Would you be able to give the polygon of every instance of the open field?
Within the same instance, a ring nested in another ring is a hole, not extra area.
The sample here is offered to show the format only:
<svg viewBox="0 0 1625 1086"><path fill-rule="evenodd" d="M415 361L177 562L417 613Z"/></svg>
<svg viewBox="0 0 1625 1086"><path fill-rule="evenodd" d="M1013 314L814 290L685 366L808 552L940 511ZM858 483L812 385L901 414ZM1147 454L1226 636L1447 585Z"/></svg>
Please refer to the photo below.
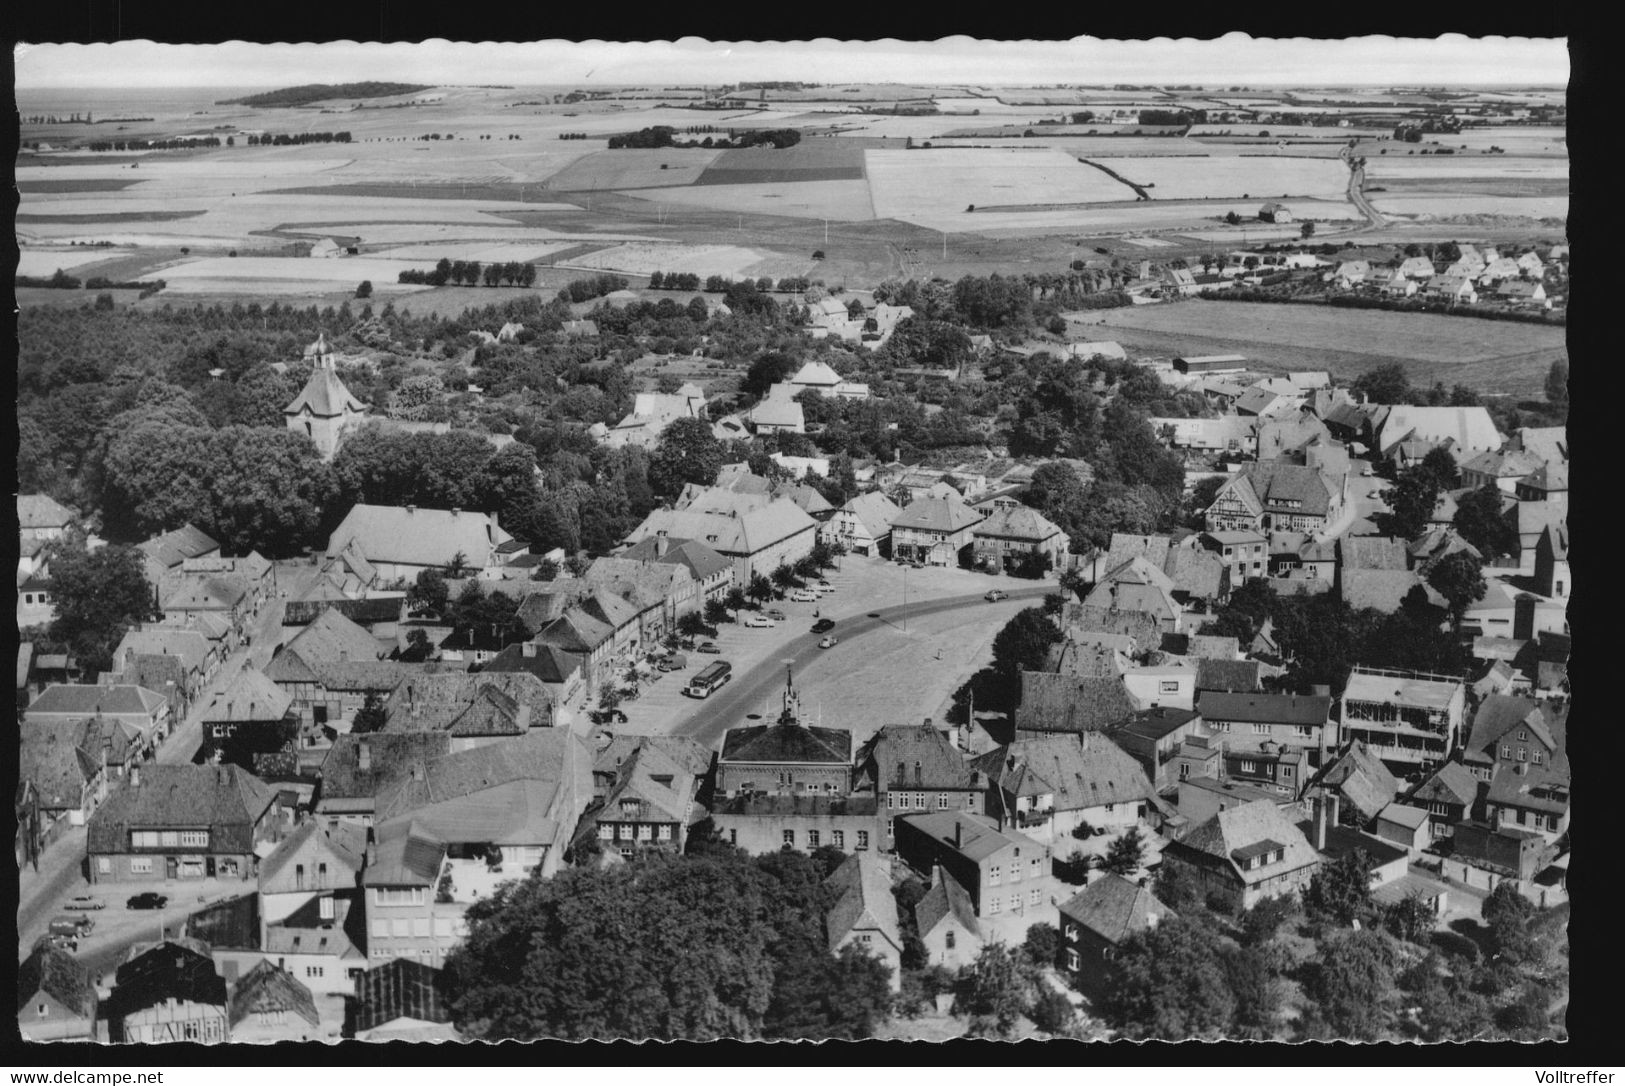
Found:
<svg viewBox="0 0 1625 1086"><path fill-rule="evenodd" d="M1103 311L1102 326L1111 330L1111 338L1146 352L1164 355L1238 353L1265 369L1324 368L1345 379L1390 362L1403 363L1413 384L1464 383L1482 392L1530 394L1538 391L1552 359L1566 355L1564 328L1439 314L1407 313L1307 305L1190 300L1170 305L1153 305Z"/></svg>
<svg viewBox="0 0 1625 1086"><path fill-rule="evenodd" d="M1478 178L1488 176L1508 178L1551 179L1568 179L1569 170L1567 161L1544 158L1512 158L1497 156L1394 157L1388 156L1367 159L1367 180L1378 184L1385 178Z"/></svg>
<svg viewBox="0 0 1625 1086"><path fill-rule="evenodd" d="M1508 156L1547 155L1567 158L1566 133L1561 126L1501 126L1467 129L1450 137L1454 141L1474 150L1495 146L1503 148Z"/></svg>
<svg viewBox="0 0 1625 1086"><path fill-rule="evenodd" d="M709 165L696 183L702 185L726 185L746 183L862 180L864 176L864 155L862 147L853 141L835 140L817 140L782 149L766 146L726 150Z"/></svg>
<svg viewBox="0 0 1625 1086"><path fill-rule="evenodd" d="M598 190L692 185L722 153L716 150L665 148L657 150L607 150L593 153L567 166L547 180L547 188L554 191L588 192Z"/></svg>
<svg viewBox="0 0 1625 1086"><path fill-rule="evenodd" d="M679 189L635 190L631 194L655 204L742 211L844 221L863 221L875 218L868 183L862 180L828 180L812 183L803 181L753 184L699 185Z"/></svg>
<svg viewBox="0 0 1625 1086"><path fill-rule="evenodd" d="M116 192L142 182L142 178L134 177L126 179L108 178L59 179L54 176L41 179L16 181L15 186L21 194L52 194L98 192Z"/></svg>
<svg viewBox="0 0 1625 1086"><path fill-rule="evenodd" d="M648 275L655 271L693 272L702 278L715 274L736 277L744 275L747 269L762 260L765 254L753 249L732 245L635 243L621 245L575 258L570 262L577 266L638 275Z"/></svg>
<svg viewBox="0 0 1625 1086"><path fill-rule="evenodd" d="M571 242L515 242L482 245L466 242L447 242L425 243L380 249L368 255L398 260L419 261L437 261L441 259L507 262L512 261L533 262L574 247Z"/></svg>
<svg viewBox="0 0 1625 1086"><path fill-rule="evenodd" d="M377 291L397 292L419 290L422 286L398 284L399 271L410 269L432 270L433 262L377 259L365 257L329 258L228 257L193 260L167 269L163 276L173 291L229 291L279 293L323 292L347 283L352 289L363 280L372 280Z"/></svg>
<svg viewBox="0 0 1625 1086"><path fill-rule="evenodd" d="M16 274L26 276L49 276L59 269L70 273L79 268L110 262L130 255L132 250L101 248L71 247L41 250L26 248L19 249Z"/></svg>
<svg viewBox="0 0 1625 1086"><path fill-rule="evenodd" d="M866 152L866 164L877 217L913 221L961 212L968 205L1069 204L1130 198L1132 191L1103 172L1054 150L932 150Z"/></svg>
<svg viewBox="0 0 1625 1086"><path fill-rule="evenodd" d="M1174 158L1170 157L1120 158L1112 160L1111 168L1125 178L1146 187L1153 199L1251 198L1256 199L1308 196L1335 198L1347 190L1348 169L1337 159L1291 157L1271 155L1255 157Z"/></svg>
<svg viewBox="0 0 1625 1086"><path fill-rule="evenodd" d="M1373 206L1385 214L1431 218L1466 215L1514 216L1532 219L1565 219L1568 214L1569 202L1566 196L1536 196L1532 197L1465 194L1395 195L1381 193L1372 197Z"/></svg>

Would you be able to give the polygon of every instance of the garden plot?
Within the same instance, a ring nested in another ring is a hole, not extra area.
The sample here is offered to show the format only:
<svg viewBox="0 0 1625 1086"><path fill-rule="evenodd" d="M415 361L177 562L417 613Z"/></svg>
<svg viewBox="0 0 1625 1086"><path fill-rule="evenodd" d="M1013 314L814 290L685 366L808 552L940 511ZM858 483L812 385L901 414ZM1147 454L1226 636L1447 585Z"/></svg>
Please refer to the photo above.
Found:
<svg viewBox="0 0 1625 1086"><path fill-rule="evenodd" d="M626 193L654 203L730 211L846 221L868 221L874 218L868 182L861 180L832 180L811 182L699 185L676 189L636 190Z"/></svg>
<svg viewBox="0 0 1625 1086"><path fill-rule="evenodd" d="M739 246L648 243L632 243L618 246L572 259L570 265L638 275L648 275L655 271L689 272L704 277L715 275L741 277L749 267L767 258L769 254Z"/></svg>
<svg viewBox="0 0 1625 1086"><path fill-rule="evenodd" d="M605 150L588 155L564 168L546 181L549 190L577 192L691 185L724 152L713 149L690 149L664 148L644 150Z"/></svg>
<svg viewBox="0 0 1625 1086"><path fill-rule="evenodd" d="M1110 164L1113 170L1128 180L1145 187L1153 200L1248 198L1265 199L1282 197L1333 196L1346 192L1349 174L1342 162L1332 158L1273 156L1251 157L1231 156L1219 157L1179 158L1166 157L1116 158Z"/></svg>
<svg viewBox="0 0 1625 1086"><path fill-rule="evenodd" d="M78 268L132 255L131 249L73 247L46 249L19 247L16 274L26 276L49 276L59 269L69 273Z"/></svg>
<svg viewBox="0 0 1625 1086"><path fill-rule="evenodd" d="M1519 217L1534 219L1563 219L1569 215L1569 199L1562 196L1504 196L1455 194L1390 196L1378 193L1372 201L1378 211L1391 215L1411 217L1424 220L1448 218L1457 215L1481 215Z"/></svg>
<svg viewBox="0 0 1625 1086"><path fill-rule="evenodd" d="M929 150L905 151L871 150L864 153L876 216L931 225L944 218L967 219L967 205L1011 206L1119 201L1132 194L1128 188L1101 171L1056 150ZM959 229L975 229L976 223L964 223Z"/></svg>
<svg viewBox="0 0 1625 1086"><path fill-rule="evenodd" d="M187 262L164 270L163 275L171 290L183 293L243 292L248 293L323 293L346 288L352 289L363 280L371 280L376 291L399 292L423 288L398 283L399 272L409 269L430 270L434 262L397 260L364 257L323 259L316 258L241 257L237 258L206 258Z"/></svg>

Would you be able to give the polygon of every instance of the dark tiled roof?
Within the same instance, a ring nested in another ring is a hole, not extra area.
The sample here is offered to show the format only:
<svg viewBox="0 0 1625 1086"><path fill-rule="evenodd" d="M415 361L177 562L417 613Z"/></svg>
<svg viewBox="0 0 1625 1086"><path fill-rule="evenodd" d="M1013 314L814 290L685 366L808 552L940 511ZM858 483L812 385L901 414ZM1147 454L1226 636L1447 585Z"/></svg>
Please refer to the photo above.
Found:
<svg viewBox="0 0 1625 1086"><path fill-rule="evenodd" d="M1427 602L1437 606L1443 606L1444 599L1415 572L1401 569L1387 570L1344 568L1339 576L1341 599L1352 609L1372 609L1391 614L1397 612L1413 591L1420 590Z"/></svg>
<svg viewBox="0 0 1625 1086"><path fill-rule="evenodd" d="M1141 708L1118 677L1082 677L1041 672L1023 672L1021 676L1021 701L1016 710L1015 725L1018 731L1075 732L1101 730L1121 721Z"/></svg>
<svg viewBox="0 0 1625 1086"><path fill-rule="evenodd" d="M1149 612L1125 610L1069 602L1062 611L1062 629L1076 627L1084 631L1129 635L1141 652L1160 646L1162 632L1161 621L1157 615Z"/></svg>
<svg viewBox="0 0 1625 1086"><path fill-rule="evenodd" d="M952 913L961 925L970 932L979 936L980 932L973 904L968 893L948 872L939 867L935 871L934 884L915 907L917 930L923 936L934 930L943 919Z"/></svg>
<svg viewBox="0 0 1625 1086"><path fill-rule="evenodd" d="M696 582L703 584L705 580L731 569L732 563L703 542L666 536L650 536L621 554L622 558L636 561L680 564L687 567Z"/></svg>
<svg viewBox="0 0 1625 1086"><path fill-rule="evenodd" d="M1137 712L1113 732L1114 737L1119 732L1154 740L1162 738L1199 717L1195 712L1173 708L1157 707Z"/></svg>
<svg viewBox="0 0 1625 1086"><path fill-rule="evenodd" d="M1114 945L1151 926L1154 917L1158 921L1176 918L1177 914L1157 900L1147 888L1115 874L1107 873L1059 906L1060 913Z"/></svg>
<svg viewBox="0 0 1625 1086"><path fill-rule="evenodd" d="M763 763L808 763L851 764L853 757L852 733L847 729L825 728L782 722L769 725L760 725L731 729L726 733L721 756L724 761Z"/></svg>
<svg viewBox="0 0 1625 1086"><path fill-rule="evenodd" d="M296 626L307 625L326 611L333 610L359 625L366 626L400 621L404 606L404 596L358 599L314 599L287 601L282 624Z"/></svg>
<svg viewBox="0 0 1625 1086"><path fill-rule="evenodd" d="M116 1042L124 1040L122 1022L128 1015L163 1003L170 999L224 1009L227 1004L226 982L216 971L212 958L174 941L165 941L134 957L117 968L115 989L108 1002L105 1016L112 1026L112 1039Z"/></svg>
<svg viewBox="0 0 1625 1086"><path fill-rule="evenodd" d="M86 748L85 735L88 722L73 721L67 724L26 722L21 726L19 779L33 782L40 807L48 809L79 809L83 800L84 784L95 777L99 769L99 759Z"/></svg>
<svg viewBox="0 0 1625 1086"><path fill-rule="evenodd" d="M440 971L416 961L397 958L364 973L357 981L356 1031L365 1032L403 1018L443 1024L451 1021L450 1004L442 994Z"/></svg>
<svg viewBox="0 0 1625 1086"><path fill-rule="evenodd" d="M303 1019L312 1026L319 1025L319 1016L312 993L304 984L266 959L262 959L253 969L239 979L229 1002L228 1022L235 1027L251 1014L271 1014L290 1013Z"/></svg>
<svg viewBox="0 0 1625 1086"><path fill-rule="evenodd" d="M122 853L128 848L131 829L209 826L211 852L253 852L255 826L276 798L269 787L239 766L153 765L141 766L139 786L129 779L90 817L86 848L92 853Z"/></svg>
<svg viewBox="0 0 1625 1086"><path fill-rule="evenodd" d="M332 799L374 799L384 788L408 776L413 764L432 760L450 753L451 736L444 732L409 732L340 735L335 741L321 767L319 791L320 802ZM359 769L359 754L363 744L369 749L369 769Z"/></svg>
<svg viewBox="0 0 1625 1086"><path fill-rule="evenodd" d="M1287 694L1235 693L1207 690L1198 695L1197 709L1209 721L1257 722L1280 724L1324 725L1329 717L1332 700L1329 696L1311 696Z"/></svg>
<svg viewBox="0 0 1625 1086"><path fill-rule="evenodd" d="M42 992L50 996L74 1014L92 1021L96 1016L97 995L86 970L67 952L41 941L18 967L17 982L19 1012L26 1007L35 995Z"/></svg>
<svg viewBox="0 0 1625 1086"><path fill-rule="evenodd" d="M386 707L386 732L447 731L455 735L518 735L533 727L543 726L550 721L554 695L538 677L526 671L457 672L413 675L402 679L391 691Z"/></svg>
<svg viewBox="0 0 1625 1086"><path fill-rule="evenodd" d="M1407 856L1407 851L1387 841L1348 827L1340 826L1327 826L1326 847L1320 851L1323 856L1334 861L1361 851L1367 853L1367 870L1374 870ZM1307 839L1312 839L1316 832L1314 824L1311 820L1301 820L1295 824L1300 833Z"/></svg>
<svg viewBox="0 0 1625 1086"><path fill-rule="evenodd" d="M742 795L716 801L713 807L713 813L749 817L780 818L787 816L822 817L872 817L878 813L878 798L872 795L863 795L846 797L808 794L795 795L768 794L764 795Z"/></svg>
<svg viewBox="0 0 1625 1086"><path fill-rule="evenodd" d="M219 551L219 544L200 530L188 524L137 545L137 549L166 568L178 567L184 560Z"/></svg>
<svg viewBox="0 0 1625 1086"><path fill-rule="evenodd" d="M1219 659L1201 658L1197 662L1196 690L1201 691L1225 691L1243 693L1257 692L1260 688L1260 663L1254 660Z"/></svg>
<svg viewBox="0 0 1625 1086"><path fill-rule="evenodd" d="M1322 787L1338 790L1346 801L1366 820L1372 819L1394 800L1399 791L1399 783L1377 756L1372 753L1363 742L1356 741L1320 774L1319 783Z"/></svg>
<svg viewBox="0 0 1625 1086"><path fill-rule="evenodd" d="M826 928L829 947L833 950L857 927L870 927L878 929L900 948L902 940L899 930L896 903L888 873L872 852L864 851L853 854L825 880L825 886L840 894L826 916Z"/></svg>
<svg viewBox="0 0 1625 1086"><path fill-rule="evenodd" d="M884 726L863 745L858 755L859 773L880 789L926 787L964 788L969 786L972 770L963 755L950 743L945 735L928 724Z"/></svg>
<svg viewBox="0 0 1625 1086"><path fill-rule="evenodd" d="M1403 571L1409 568L1405 541L1395 537L1385 536L1344 536L1339 541L1341 561L1345 570L1384 570Z"/></svg>
<svg viewBox="0 0 1625 1086"><path fill-rule="evenodd" d="M157 693L129 684L102 686L86 684L58 684L47 688L27 708L29 714L107 715L112 716L134 715L151 716L166 700Z"/></svg>
<svg viewBox="0 0 1625 1086"><path fill-rule="evenodd" d="M1053 795L1054 809L1066 811L1119 803L1136 803L1149 797L1154 791L1137 761L1105 735L1087 732L1016 741L975 759L976 767L988 773L990 780L1002 790L1014 796Z"/></svg>
<svg viewBox="0 0 1625 1086"><path fill-rule="evenodd" d="M239 896L205 905L186 917L184 924L184 936L211 947L255 950L260 949L260 926L259 895L251 891Z"/></svg>
<svg viewBox="0 0 1625 1086"><path fill-rule="evenodd" d="M530 643L535 646L533 654L526 655L526 644L510 644L483 666L482 673L526 672L546 683L558 685L563 683L582 667L579 658L550 644Z"/></svg>

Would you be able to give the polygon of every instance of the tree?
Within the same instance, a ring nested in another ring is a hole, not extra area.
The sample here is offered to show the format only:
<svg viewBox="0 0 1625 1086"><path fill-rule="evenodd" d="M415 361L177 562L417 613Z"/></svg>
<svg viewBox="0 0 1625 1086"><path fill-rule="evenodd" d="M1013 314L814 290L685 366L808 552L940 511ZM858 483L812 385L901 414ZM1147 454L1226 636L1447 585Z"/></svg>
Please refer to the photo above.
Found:
<svg viewBox="0 0 1625 1086"><path fill-rule="evenodd" d="M1105 871L1127 878L1138 872L1144 859L1145 843L1137 825L1126 833L1113 840L1103 861L1100 865Z"/></svg>
<svg viewBox="0 0 1625 1086"><path fill-rule="evenodd" d="M662 434L648 467L648 482L658 496L668 498L676 497L689 482L709 486L715 483L723 458L722 445L712 433L710 425L703 420L695 418L681 418L670 424Z"/></svg>
<svg viewBox="0 0 1625 1086"><path fill-rule="evenodd" d="M371 280L363 280L358 286L354 296L358 299L367 299L371 297L373 290L373 286Z"/></svg>
<svg viewBox="0 0 1625 1086"><path fill-rule="evenodd" d="M715 626L723 622L730 621L731 617L725 602L717 599L711 599L706 601L704 609L704 621L711 626Z"/></svg>
<svg viewBox="0 0 1625 1086"><path fill-rule="evenodd" d="M1233 226L1239 224L1241 219L1238 213L1231 209L1224 217L1226 223Z"/></svg>
<svg viewBox="0 0 1625 1086"><path fill-rule="evenodd" d="M1281 991L1272 966L1273 957L1265 947L1253 947L1227 949L1221 955L1230 989L1235 999L1233 1018L1233 1034L1248 1039L1268 1039L1274 1031L1275 1019L1281 1005Z"/></svg>
<svg viewBox="0 0 1625 1086"><path fill-rule="evenodd" d="M1358 849L1329 864L1323 862L1312 877L1304 896L1305 906L1311 915L1346 927L1356 920L1370 920L1374 910L1370 897L1369 855L1363 850Z"/></svg>
<svg viewBox="0 0 1625 1086"><path fill-rule="evenodd" d="M1039 607L1021 610L996 634L992 644L994 670L999 677L1011 686L1012 692L1019 689L1021 671L1043 670L1050 646L1061 639L1061 632L1054 622Z"/></svg>
<svg viewBox="0 0 1625 1086"><path fill-rule="evenodd" d="M1569 399L1569 367L1566 358L1560 357L1552 362L1545 381L1545 396L1548 402L1558 407L1567 407Z"/></svg>
<svg viewBox="0 0 1625 1086"><path fill-rule="evenodd" d="M1308 239L1314 236L1315 232L1315 223L1305 221L1300 228L1300 237L1303 239Z"/></svg>
<svg viewBox="0 0 1625 1086"><path fill-rule="evenodd" d="M380 698L374 693L368 693L362 706L353 717L350 730L352 734L364 734L381 731L385 725L386 715Z"/></svg>
<svg viewBox="0 0 1625 1086"><path fill-rule="evenodd" d="M975 1021L980 1020L986 1032L1008 1037L1026 1008L1026 982L1015 954L1001 942L985 944L974 962L965 969L960 1000L956 1001L956 1006Z"/></svg>
<svg viewBox="0 0 1625 1086"><path fill-rule="evenodd" d="M1107 1019L1131 1039L1159 1039L1182 1040L1215 1036L1231 1025L1236 1005L1225 966L1216 949L1214 933L1186 919L1173 919L1134 935L1120 945L1112 964L1111 988L1103 1006Z"/></svg>
<svg viewBox="0 0 1625 1086"><path fill-rule="evenodd" d="M444 576L448 579L461 579L467 577L472 568L465 552L459 550L447 563L443 569Z"/></svg>
<svg viewBox="0 0 1625 1086"><path fill-rule="evenodd" d="M1432 480L1437 490L1448 490L1455 487L1460 477L1459 468L1455 459L1447 449L1436 447L1429 450L1415 469Z"/></svg>
<svg viewBox="0 0 1625 1086"><path fill-rule="evenodd" d="M746 606L748 601L745 592L735 585L729 589L724 599L725 606L730 610L736 613Z"/></svg>
<svg viewBox="0 0 1625 1086"><path fill-rule="evenodd" d="M1435 925L1436 917L1432 908L1419 892L1414 892L1385 909L1382 916L1383 926L1395 937L1404 941L1423 944Z"/></svg>
<svg viewBox="0 0 1625 1086"><path fill-rule="evenodd" d="M697 612L688 612L681 616L677 623L677 629L680 634L689 637L696 637L710 634L711 630L707 624L704 616Z"/></svg>
<svg viewBox="0 0 1625 1086"><path fill-rule="evenodd" d="M1392 1017L1391 1006L1395 993L1394 968L1397 955L1389 937L1378 929L1342 932L1322 943L1319 954L1307 972L1304 990L1315 1002L1312 1028L1334 1038L1350 1040L1375 1040L1385 1035Z"/></svg>
<svg viewBox="0 0 1625 1086"><path fill-rule="evenodd" d="M50 638L66 646L87 671L111 671L111 656L130 625L150 620L155 614L153 591L146 578L143 554L127 546L107 545L90 552L81 539L72 538L51 545L48 588L57 612L49 627Z"/></svg>
<svg viewBox="0 0 1625 1086"><path fill-rule="evenodd" d="M1517 532L1503 513L1504 493L1492 482L1459 497L1452 524L1464 540L1472 545L1487 559L1510 555L1518 544Z"/></svg>
<svg viewBox="0 0 1625 1086"><path fill-rule="evenodd" d="M426 612L438 616L444 614L449 600L449 589L445 582L447 576L439 569L427 568L420 571L407 594L409 608Z"/></svg>
<svg viewBox="0 0 1625 1086"><path fill-rule="evenodd" d="M1051 966L1057 963L1060 949L1060 936L1056 926L1044 921L1029 926L1023 945L1023 951L1028 961L1034 966L1040 968Z"/></svg>
<svg viewBox="0 0 1625 1086"><path fill-rule="evenodd" d="M775 972L773 997L764 1015L762 1035L769 1039L858 1040L872 1036L877 1025L886 1019L891 1002L890 967L855 942L845 944L837 955L818 952L797 954Z"/></svg>
<svg viewBox="0 0 1625 1086"><path fill-rule="evenodd" d="M1521 964L1532 956L1535 945L1528 928L1535 912L1534 906L1518 892L1515 884L1508 880L1498 884L1481 906L1481 915L1484 925L1488 928L1491 953L1512 964Z"/></svg>
<svg viewBox="0 0 1625 1086"><path fill-rule="evenodd" d="M1351 384L1351 391L1361 396L1369 403L1393 405L1409 403L1411 388L1404 366L1399 363L1391 363L1377 367L1362 374Z"/></svg>
<svg viewBox="0 0 1625 1086"><path fill-rule="evenodd" d="M760 573L753 573L746 594L759 605L773 598L774 594L773 583L765 576Z"/></svg>
<svg viewBox="0 0 1625 1086"><path fill-rule="evenodd" d="M1416 465L1401 472L1389 494L1390 512L1387 517L1387 526L1394 535L1406 540L1413 539L1420 535L1430 521L1438 500L1439 488L1436 476L1421 465Z"/></svg>
<svg viewBox="0 0 1625 1086"><path fill-rule="evenodd" d="M1488 588L1482 574L1483 562L1468 551L1456 551L1434 562L1426 574L1427 583L1445 598L1453 621L1458 627L1467 606L1483 598Z"/></svg>

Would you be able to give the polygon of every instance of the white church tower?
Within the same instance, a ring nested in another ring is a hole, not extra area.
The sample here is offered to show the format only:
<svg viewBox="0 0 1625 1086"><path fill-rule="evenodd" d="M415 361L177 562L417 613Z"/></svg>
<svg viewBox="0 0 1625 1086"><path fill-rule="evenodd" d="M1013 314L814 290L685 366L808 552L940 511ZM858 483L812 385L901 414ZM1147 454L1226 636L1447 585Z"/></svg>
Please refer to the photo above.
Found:
<svg viewBox="0 0 1625 1086"><path fill-rule="evenodd" d="M307 357L314 357L313 373L302 391L284 410L288 428L309 437L315 444L324 462L333 458L347 431L364 422L366 408L347 388L337 374L332 353L322 333L306 353Z"/></svg>

